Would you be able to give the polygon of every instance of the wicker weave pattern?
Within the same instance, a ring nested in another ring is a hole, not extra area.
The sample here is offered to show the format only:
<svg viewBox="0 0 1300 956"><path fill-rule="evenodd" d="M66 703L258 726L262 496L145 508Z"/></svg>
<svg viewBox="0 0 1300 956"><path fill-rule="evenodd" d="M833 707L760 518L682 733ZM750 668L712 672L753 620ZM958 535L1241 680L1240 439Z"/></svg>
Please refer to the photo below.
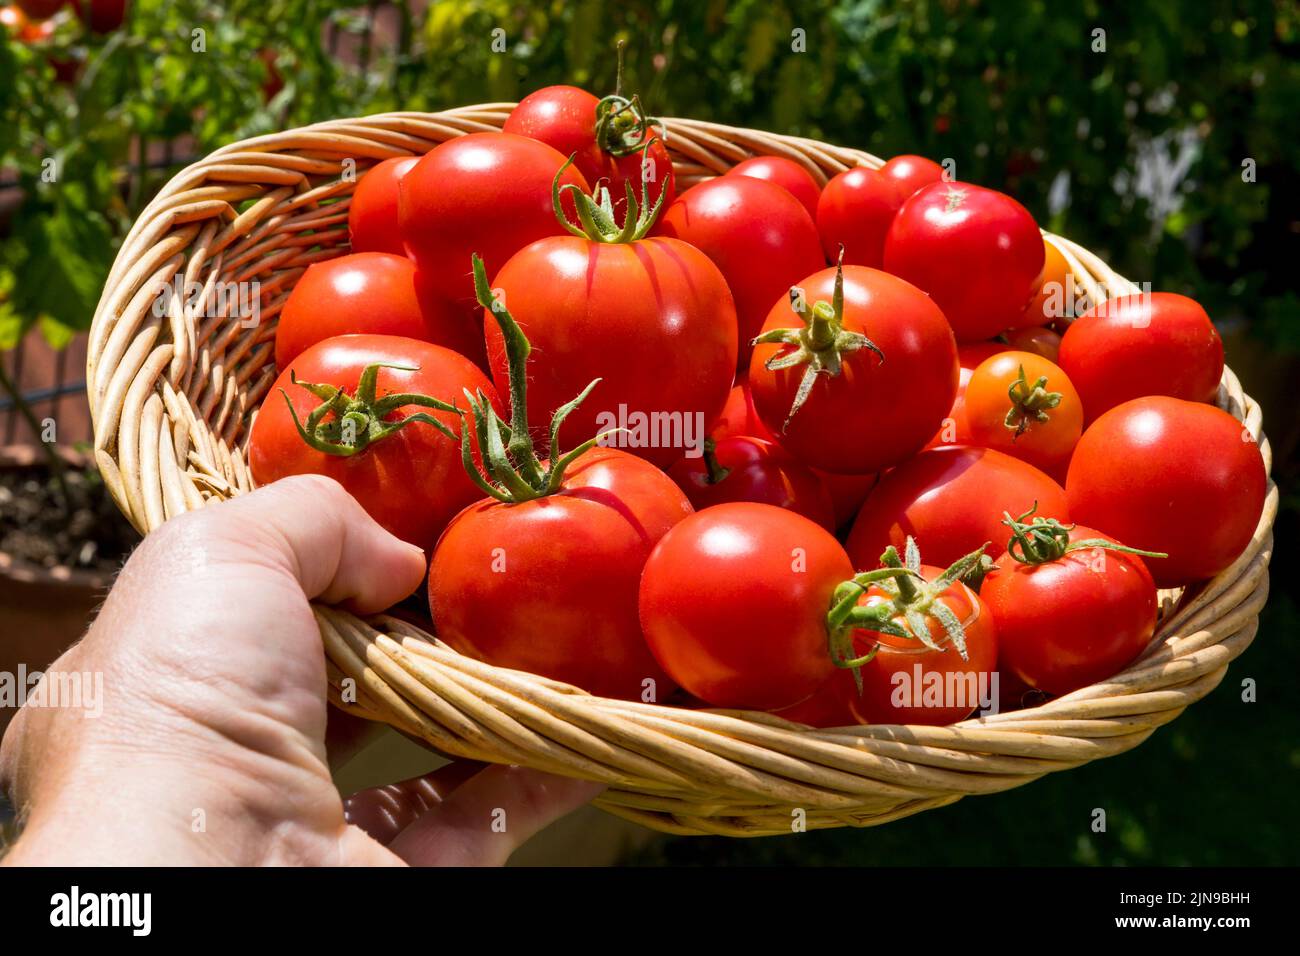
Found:
<svg viewBox="0 0 1300 956"><path fill-rule="evenodd" d="M470 660L408 624L386 616L367 622L330 608L317 608L335 704L389 724L447 754L537 767L610 785L598 803L611 812L671 833L749 836L789 832L797 822L810 829L879 824L976 794L1006 790L1050 773L1131 749L1213 689L1253 638L1266 594L1278 489L1272 486L1251 545L1235 564L1192 596L1163 592L1161 630L1142 658L1117 677L1032 709L967 721L952 727L875 726L815 732L764 714L705 712L596 698L568 685ZM229 145L178 174L139 217L117 258L92 323L87 374L97 461L118 504L137 527L146 532L170 517L253 488L245 458L249 421L274 380L274 319L306 266L346 252L351 163L358 175L381 159L420 153L458 134L499 129L514 104L488 104L433 114L399 113L325 123ZM687 120L667 120L669 144L683 189L755 153L785 155L804 164L820 182L851 165L882 165L867 153L808 140ZM1085 248L1051 235L1092 301L1134 289ZM211 305L219 283L260 281L263 320L254 327ZM1218 403L1242 421L1271 465L1260 412L1229 369L1224 375ZM179 279L204 288L196 303L173 293L163 316L154 313L156 290Z"/></svg>

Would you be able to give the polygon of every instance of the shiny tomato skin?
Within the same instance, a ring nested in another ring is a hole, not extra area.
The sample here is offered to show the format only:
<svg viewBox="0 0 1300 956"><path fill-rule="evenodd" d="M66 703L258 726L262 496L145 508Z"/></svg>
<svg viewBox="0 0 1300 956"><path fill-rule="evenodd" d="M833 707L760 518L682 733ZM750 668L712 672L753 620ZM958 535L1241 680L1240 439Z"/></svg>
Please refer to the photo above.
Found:
<svg viewBox="0 0 1300 956"><path fill-rule="evenodd" d="M1079 397L1068 377L1057 365L1032 352L1005 351L986 359L972 373L965 392L965 411L972 444L998 450L1033 465L1059 481L1063 481L1066 467L1082 432L1083 414ZM1041 422L1031 418L1020 435L1004 421L1012 405L1008 389L1017 381L1021 368L1029 387L1034 386L1040 377L1046 378L1045 390L1061 395L1060 403L1054 408L1043 410L1049 421Z"/></svg>
<svg viewBox="0 0 1300 956"><path fill-rule="evenodd" d="M1063 318L1071 313L1074 290L1071 269L1066 259L1054 244L1043 239L1045 256L1043 268L1039 279L1035 285L1036 291L1025 311L1009 328L1013 329L1032 329Z"/></svg>
<svg viewBox="0 0 1300 956"><path fill-rule="evenodd" d="M789 706L809 696L831 676L835 668L829 654L825 620L835 588L853 574L845 551L828 531L798 514L766 504L728 503L697 512L666 534L646 563L640 590L640 622L653 653L673 679L690 693L716 707L768 710Z"/></svg>
<svg viewBox="0 0 1300 956"><path fill-rule="evenodd" d="M831 496L836 528L843 528L853 520L865 499L880 478L879 474L848 475L812 469L822 480Z"/></svg>
<svg viewBox="0 0 1300 956"><path fill-rule="evenodd" d="M833 177L821 193L815 216L825 255L833 261L838 257L840 245L844 246L844 263L882 268L885 237L897 212L911 195L923 186L942 179L942 167L922 157L906 155L893 158L877 170L856 166Z"/></svg>
<svg viewBox="0 0 1300 956"><path fill-rule="evenodd" d="M685 492L696 510L736 501L763 503L786 509L811 519L829 531L835 530L835 512L830 493L821 478L773 443L746 436L736 436L717 440L714 453L718 466L729 471L720 481L711 484L704 457L683 457L669 469L669 474Z"/></svg>
<svg viewBox="0 0 1300 956"><path fill-rule="evenodd" d="M381 252L364 252L312 264L295 285L282 310L276 330L276 367L282 370L309 346L335 336L349 334L373 334L414 338L451 349L481 363L484 349L475 323L438 300L419 296L416 288L414 263L403 257Z"/></svg>
<svg viewBox="0 0 1300 956"><path fill-rule="evenodd" d="M704 426L719 414L732 386L737 345L736 320L727 285L720 272L702 252L673 238L651 238L628 244L594 242L570 235L539 240L512 257L492 281L539 357L529 368L528 401L530 422L539 425L538 441L546 442L545 428L554 409L572 400L592 379L602 379L585 402L568 417L560 432L561 448L571 448L618 423L622 406L628 415L675 415L682 428L648 447L630 444L634 436L614 436L613 444L665 467L682 455L684 440L702 448ZM509 394L505 344L498 324L487 315L485 323L488 360L499 391Z"/></svg>
<svg viewBox="0 0 1300 956"><path fill-rule="evenodd" d="M1071 461L1066 482L1070 512L1076 520L1136 549L1169 553L1169 557L1145 559L1158 586L1168 588L1212 577L1229 566L1250 543L1262 512L1267 491L1267 476L1260 450L1242 423L1215 406L1164 396L1152 396L1129 401L1106 412L1084 431Z"/></svg>
<svg viewBox="0 0 1300 956"><path fill-rule="evenodd" d="M980 596L990 610L997 629L1000 667L1031 687L1057 697L1117 675L1148 646L1156 628L1158 605L1155 583L1141 557L1112 550L1089 548L1071 551L1056 560L1037 565L1019 563L1004 552L982 582ZM1076 525L1070 533L1070 540L1109 539L1103 532Z"/></svg>
<svg viewBox="0 0 1300 956"><path fill-rule="evenodd" d="M486 274L491 278L516 251L539 239L566 233L553 212L552 182L567 158L545 144L529 138L506 133L472 133L444 142L429 152L399 181L399 219L405 248L417 264L417 280L423 292L444 299L466 314L479 314L472 282L471 256L476 253L484 259ZM561 178L561 184L573 184L589 192L588 185L581 173L571 166Z"/></svg>
<svg viewBox="0 0 1300 956"><path fill-rule="evenodd" d="M724 176L695 185L682 194L665 210L656 229L657 234L682 240L701 250L718 266L733 296L738 322L740 368L747 366L751 348L749 344L776 302L786 301L791 287L825 265L815 225L797 199L777 184L747 176Z"/></svg>
<svg viewBox="0 0 1300 956"><path fill-rule="evenodd" d="M1022 461L994 450L967 446L925 450L885 475L864 503L845 545L858 570L875 569L886 546L893 544L902 554L907 536L913 536L924 558L944 567L988 542L990 555L1004 548L1011 533L1001 523L1006 511L1017 517L1038 503L1038 515L1068 522L1070 518L1065 491L1046 474Z"/></svg>
<svg viewBox="0 0 1300 956"><path fill-rule="evenodd" d="M642 153L637 151L621 157L616 157L602 149L596 138L596 111L599 99L587 91L572 86L558 85L540 89L522 99L502 126L503 132L525 136L547 144L566 157L575 155L574 164L593 189L599 184L609 187L620 222L626 203L624 182L631 182L638 204L641 200ZM653 142L645 156L653 177L647 180L647 194L652 205L664 193L664 208L676 197L675 178L671 160L662 139L652 131Z"/></svg>
<svg viewBox="0 0 1300 956"><path fill-rule="evenodd" d="M933 616L926 619L932 633L941 646L938 652L912 640L860 630L855 636L855 649L863 654L874 642L879 648L872 660L861 667L862 694L850 700L858 723L907 724L942 726L964 720L979 707L979 695L982 690L992 695L997 663L998 637L992 616L980 597L962 582L956 582L941 598L963 623L968 658L963 659ZM888 599L877 587L872 589L858 602L868 606ZM926 694L927 681L944 680L945 688L937 701ZM921 571L926 580L933 580L943 572L940 568L923 564ZM958 675L951 696L946 688L948 675Z"/></svg>
<svg viewBox="0 0 1300 956"><path fill-rule="evenodd" d="M439 541L430 566L428 586L431 613L439 638L460 652L500 667L523 670L568 683L600 696L664 701L674 687L652 656L641 633L638 617L638 588L647 556L668 530L692 513L687 498L667 476L642 460L615 449L593 448L571 465L557 494L512 505L485 498L456 515Z"/></svg>
<svg viewBox="0 0 1300 956"><path fill-rule="evenodd" d="M1190 401L1212 403L1216 397L1224 366L1223 342L1204 309L1191 298L1171 293L1154 293L1112 299L1082 314L1070 326L1061 342L1060 364L1078 388L1089 423L1120 403L1147 395L1163 395Z"/></svg>
<svg viewBox="0 0 1300 956"><path fill-rule="evenodd" d="M726 175L741 175L769 181L784 188L799 200L812 218L816 217L821 188L813 177L804 166L786 157L772 156L757 156L743 161L727 171Z"/></svg>
<svg viewBox="0 0 1300 956"><path fill-rule="evenodd" d="M963 344L958 346L959 372L958 388L951 408L938 430L925 447L929 448L949 445L970 444L972 440L965 409L965 392L974 369L987 358L1007 350L1008 346L996 341Z"/></svg>
<svg viewBox="0 0 1300 956"><path fill-rule="evenodd" d="M754 407L746 372L739 372L721 411L709 427L709 435L716 440L736 436L752 437L777 444L775 437L762 421Z"/></svg>
<svg viewBox="0 0 1300 956"><path fill-rule="evenodd" d="M326 339L306 349L283 370L268 395L252 425L248 460L256 483L264 485L287 475L321 474L338 480L379 524L401 539L429 551L446 524L463 508L482 495L462 468L460 446L424 422L414 422L349 457L332 456L307 446L297 431L285 402L287 394L303 424L321 400L289 378L292 371L301 382L333 384L354 395L363 367L376 362L417 367L415 372L381 369L378 374L378 397L396 392L415 392L452 402L464 389L481 390L501 413L502 406L489 380L472 362L451 350L414 339L381 335L347 335ZM460 418L455 414L406 405L389 416L394 421L425 410L460 435Z"/></svg>
<svg viewBox="0 0 1300 956"><path fill-rule="evenodd" d="M1019 321L1038 289L1045 260L1044 243L1032 216L1020 203L1005 194L961 182L938 182L921 188L904 203L891 224L884 244L884 268L930 293L947 318L960 342L990 338Z"/></svg>
<svg viewBox="0 0 1300 956"><path fill-rule="evenodd" d="M896 464L918 451L934 433L951 408L959 378L956 344L941 312L925 294L894 276L862 266L845 266L844 271L844 329L866 334L884 354L884 360L867 348L845 354L839 376L819 375L803 407L785 424L806 366L770 371L764 365L770 357L794 347L767 343L755 348L750 362L749 381L757 412L785 448L810 467L843 474L870 474ZM808 303L832 300L836 271L829 267L799 282ZM764 331L800 325L785 298L774 305L763 327Z"/></svg>
<svg viewBox="0 0 1300 956"><path fill-rule="evenodd" d="M399 182L419 162L419 156L388 158L368 170L357 183L349 208L348 224L350 241L353 252L375 251L405 256L406 252L401 236L399 217Z"/></svg>

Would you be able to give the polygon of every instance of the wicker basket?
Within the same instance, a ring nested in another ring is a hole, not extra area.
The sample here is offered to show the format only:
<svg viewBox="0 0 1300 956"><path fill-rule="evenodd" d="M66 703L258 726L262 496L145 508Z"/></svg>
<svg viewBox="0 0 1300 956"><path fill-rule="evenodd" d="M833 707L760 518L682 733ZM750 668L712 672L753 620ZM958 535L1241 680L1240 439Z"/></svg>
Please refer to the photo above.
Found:
<svg viewBox="0 0 1300 956"><path fill-rule="evenodd" d="M611 812L670 833L748 836L884 823L975 794L1003 791L1049 773L1129 750L1215 688L1254 636L1266 594L1277 489L1272 486L1251 546L1231 567L1193 593L1163 592L1160 632L1142 657L1117 677L1037 707L942 727L875 725L817 732L764 714L698 711L599 698L535 675L496 668L464 657L409 624L387 617L364 621L325 606L317 609L335 703L370 719L382 721L448 755L524 765L609 784L598 804ZM141 532L158 526L169 517L252 489L246 451L250 419L273 382L274 317L306 266L347 252L347 205L354 184L340 175L352 159L359 171L384 158L421 153L458 134L499 129L513 104L489 104L434 114L398 113L324 123L226 146L177 175L141 214L117 258L96 312L90 337L87 382L96 435L95 456L119 505ZM717 174L753 153L786 155L804 164L820 181L852 165L880 166L870 154L803 139L686 120L667 120L668 140L682 187ZM180 277L212 290L214 281L261 281L263 321L255 328L225 315L204 319L202 303L188 314L176 301L163 317L151 308L158 288ZM1134 289L1090 252L1052 236L1092 300ZM1270 461L1259 408L1225 369L1218 403L1243 422ZM356 688L355 702L342 703L339 688Z"/></svg>

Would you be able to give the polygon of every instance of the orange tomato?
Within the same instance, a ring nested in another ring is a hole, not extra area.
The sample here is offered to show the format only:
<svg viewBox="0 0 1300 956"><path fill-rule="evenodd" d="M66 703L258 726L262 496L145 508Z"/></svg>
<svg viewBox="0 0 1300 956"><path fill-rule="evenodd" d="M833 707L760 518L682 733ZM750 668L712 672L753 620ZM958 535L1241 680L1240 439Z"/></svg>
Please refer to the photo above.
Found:
<svg viewBox="0 0 1300 956"><path fill-rule="evenodd" d="M966 390L966 416L973 443L995 449L1032 464L1059 480L1082 433L1083 409L1077 392L1061 368L1040 355L1025 351L1008 351L988 358L973 371Z"/></svg>

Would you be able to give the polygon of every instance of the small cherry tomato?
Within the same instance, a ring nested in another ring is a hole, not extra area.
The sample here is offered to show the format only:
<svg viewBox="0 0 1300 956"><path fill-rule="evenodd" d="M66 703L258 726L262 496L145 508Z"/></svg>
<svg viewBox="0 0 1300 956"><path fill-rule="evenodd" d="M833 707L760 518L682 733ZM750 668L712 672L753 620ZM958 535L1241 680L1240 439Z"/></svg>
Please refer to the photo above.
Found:
<svg viewBox="0 0 1300 956"><path fill-rule="evenodd" d="M1148 558L1147 565L1159 587L1172 587L1211 577L1230 566L1252 540L1267 494L1267 475L1258 445L1242 423L1215 406L1163 396L1134 399L1107 411L1084 431L1071 461L1066 481L1071 517L1133 548L1169 553L1167 558Z"/></svg>
<svg viewBox="0 0 1300 956"><path fill-rule="evenodd" d="M1126 401L1148 395L1163 395L1195 402L1214 402L1225 363L1222 340L1203 308L1192 299L1176 294L1158 292L1111 299L1084 313L1071 324L1060 345L1060 363L1081 395L1087 422L1094 421L1106 411Z"/></svg>
<svg viewBox="0 0 1300 956"><path fill-rule="evenodd" d="M742 501L769 504L801 514L830 531L835 530L835 515L830 493L818 476L776 445L754 437L734 436L717 441L707 440L701 457L683 457L668 472L684 491L697 511L728 502Z"/></svg>
<svg viewBox="0 0 1300 956"><path fill-rule="evenodd" d="M406 256L399 224L399 182L419 160L419 156L394 158L382 161L366 172L357 183L351 201L348 218L350 242L353 252L376 251Z"/></svg>
<svg viewBox="0 0 1300 956"><path fill-rule="evenodd" d="M769 181L784 188L798 199L812 218L816 217L821 188L813 177L803 165L785 157L773 156L757 156L743 161L727 171L726 175L741 175Z"/></svg>
<svg viewBox="0 0 1300 956"><path fill-rule="evenodd" d="M1063 479L1066 466L1082 432L1083 414L1079 398L1065 373L1050 361L1030 352L1006 351L987 359L973 371L966 390L965 409L972 443L998 450L1027 462L1058 479Z"/></svg>

